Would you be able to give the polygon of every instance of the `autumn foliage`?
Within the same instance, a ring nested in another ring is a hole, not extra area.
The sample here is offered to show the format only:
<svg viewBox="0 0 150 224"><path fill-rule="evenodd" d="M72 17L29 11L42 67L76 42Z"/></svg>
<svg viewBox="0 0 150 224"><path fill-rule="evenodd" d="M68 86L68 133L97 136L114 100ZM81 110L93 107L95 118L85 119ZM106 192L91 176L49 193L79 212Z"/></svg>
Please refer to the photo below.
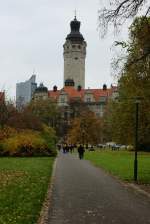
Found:
<svg viewBox="0 0 150 224"><path fill-rule="evenodd" d="M118 81L118 91L119 95L118 100L110 102L107 113L107 116L105 116L104 122L106 129L110 131L105 132L109 138L109 139L121 144L128 144L134 145L135 141L136 115L136 102L138 101L139 106L138 127L138 146L139 150L150 150L150 86L150 54L149 56L150 48L150 18L140 17L135 19L129 30L130 32L130 38L126 46L126 56Z"/></svg>
<svg viewBox="0 0 150 224"><path fill-rule="evenodd" d="M93 144L96 144L101 142L102 140L102 132L101 134L102 128L101 130L102 125L102 121L101 119L96 117L96 116L93 112L89 111L83 111L79 117L74 118L71 124L70 129L68 133L68 142L73 143Z"/></svg>
<svg viewBox="0 0 150 224"><path fill-rule="evenodd" d="M3 105L5 107L1 108L0 127L0 156L54 156L56 155L55 144L56 140L56 136L55 132L53 128L49 127L41 121L39 117L38 117L31 111L29 107L24 108L20 111L19 111L15 108L13 104L10 103Z"/></svg>

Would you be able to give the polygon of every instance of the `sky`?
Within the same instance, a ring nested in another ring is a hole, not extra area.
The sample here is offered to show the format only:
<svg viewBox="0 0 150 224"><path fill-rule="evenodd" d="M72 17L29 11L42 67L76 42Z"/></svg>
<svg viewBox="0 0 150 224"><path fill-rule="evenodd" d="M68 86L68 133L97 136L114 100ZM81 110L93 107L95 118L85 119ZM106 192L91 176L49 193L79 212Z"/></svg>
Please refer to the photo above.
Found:
<svg viewBox="0 0 150 224"><path fill-rule="evenodd" d="M100 30L97 30L98 24L98 9L102 8L107 1L108 0L58 0L20 0L0 0L0 80L0 90L5 90L8 97L15 98L16 83L25 81L30 78L34 72L36 75L38 85L41 81L51 90L55 84L59 88L63 88L63 46L66 37L70 32L70 21L74 19L74 11L77 10L77 19L82 22L80 30L84 37L87 43L86 72L85 71L86 88L102 88L102 86L105 82L108 86L116 82L111 74L111 60L114 55L112 48L114 40L127 37L127 28L125 27L118 37L114 36L112 29L108 34L105 39L101 39L99 34Z"/></svg>

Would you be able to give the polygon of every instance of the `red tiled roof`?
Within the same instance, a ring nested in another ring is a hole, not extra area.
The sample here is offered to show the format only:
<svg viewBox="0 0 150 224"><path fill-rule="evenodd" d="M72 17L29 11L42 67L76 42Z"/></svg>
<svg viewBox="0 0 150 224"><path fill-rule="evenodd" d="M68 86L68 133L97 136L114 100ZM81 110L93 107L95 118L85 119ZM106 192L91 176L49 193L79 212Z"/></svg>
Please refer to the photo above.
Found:
<svg viewBox="0 0 150 224"><path fill-rule="evenodd" d="M65 87L63 88L66 93L67 93L70 98L78 97L82 98L84 94L84 89L82 89L79 91L73 87Z"/></svg>
<svg viewBox="0 0 150 224"><path fill-rule="evenodd" d="M56 101L59 96L61 91L59 90L55 91L51 90L49 92L48 90L48 95L49 97L55 99Z"/></svg>
<svg viewBox="0 0 150 224"><path fill-rule="evenodd" d="M105 90L101 89L81 89L80 91L71 86L67 86L60 90L55 91L51 90L48 92L48 96L53 99L56 100L57 100L60 94L62 93L66 93L70 99L73 98L79 98L83 99L85 94L87 93L91 93L94 96L95 100L95 101L99 101L99 99L101 96L105 96L108 97L112 95L112 93L116 91L117 89L117 87L113 87L109 89Z"/></svg>

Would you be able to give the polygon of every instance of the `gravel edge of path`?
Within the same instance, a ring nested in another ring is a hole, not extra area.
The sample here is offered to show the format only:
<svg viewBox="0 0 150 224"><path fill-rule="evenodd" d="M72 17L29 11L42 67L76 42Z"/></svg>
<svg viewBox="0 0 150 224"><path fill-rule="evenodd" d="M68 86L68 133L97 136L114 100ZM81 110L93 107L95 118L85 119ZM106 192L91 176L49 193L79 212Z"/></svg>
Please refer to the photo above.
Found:
<svg viewBox="0 0 150 224"><path fill-rule="evenodd" d="M131 188L144 195L150 199L150 196L149 189L146 189L148 188L143 185L141 185L134 183L127 183L127 186Z"/></svg>
<svg viewBox="0 0 150 224"><path fill-rule="evenodd" d="M49 208L51 204L51 198L53 185L55 176L55 172L57 163L57 156L55 160L55 162L54 160L52 175L50 178L50 182L48 187L48 191L47 192L46 197L41 210L39 219L38 220L37 224L48 224L48 214Z"/></svg>

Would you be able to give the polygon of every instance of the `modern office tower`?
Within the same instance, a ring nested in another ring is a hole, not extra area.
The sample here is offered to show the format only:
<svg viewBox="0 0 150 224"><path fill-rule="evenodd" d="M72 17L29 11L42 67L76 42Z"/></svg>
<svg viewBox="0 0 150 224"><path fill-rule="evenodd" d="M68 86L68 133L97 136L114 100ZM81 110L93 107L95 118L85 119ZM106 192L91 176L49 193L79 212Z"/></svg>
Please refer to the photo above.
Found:
<svg viewBox="0 0 150 224"><path fill-rule="evenodd" d="M16 84L16 106L19 110L20 109L29 103L31 100L34 92L37 87L36 79L36 75L32 75L30 79L24 82L21 82Z"/></svg>

